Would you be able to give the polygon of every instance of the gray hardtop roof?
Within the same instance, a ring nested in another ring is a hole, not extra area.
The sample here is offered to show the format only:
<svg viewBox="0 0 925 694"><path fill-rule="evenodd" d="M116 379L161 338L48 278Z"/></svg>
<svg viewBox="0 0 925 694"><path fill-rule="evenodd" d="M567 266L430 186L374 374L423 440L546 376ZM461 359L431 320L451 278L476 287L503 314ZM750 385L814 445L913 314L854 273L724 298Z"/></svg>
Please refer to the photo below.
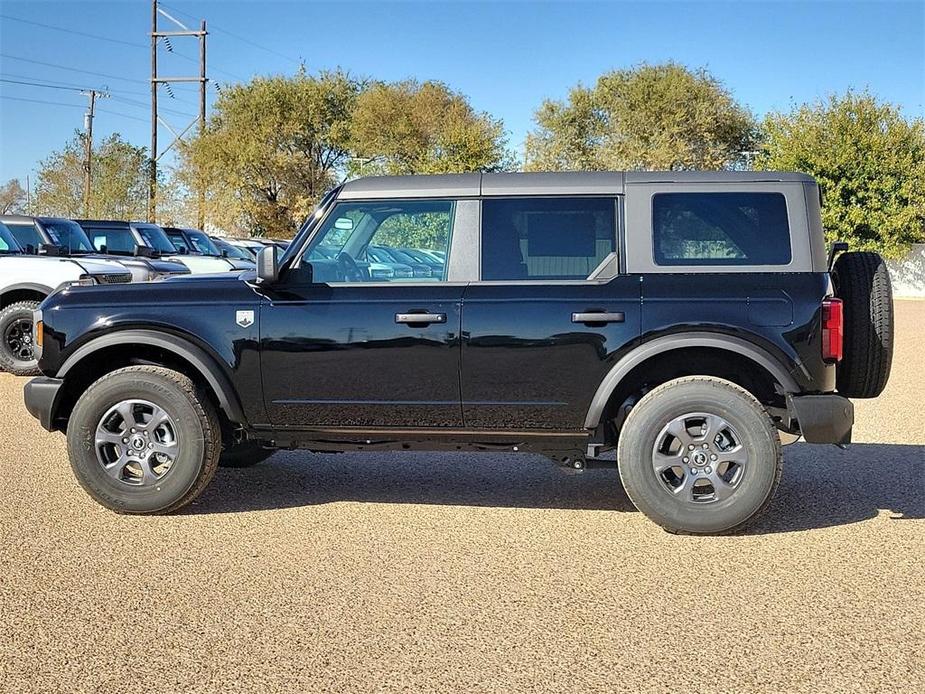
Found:
<svg viewBox="0 0 925 694"><path fill-rule="evenodd" d="M369 177L352 180L343 184L337 199L359 199L499 196L581 194L590 195L623 194L626 185L646 183L716 183L815 182L811 176L800 173L751 171L631 171L627 172L577 172L464 174L388 176Z"/></svg>

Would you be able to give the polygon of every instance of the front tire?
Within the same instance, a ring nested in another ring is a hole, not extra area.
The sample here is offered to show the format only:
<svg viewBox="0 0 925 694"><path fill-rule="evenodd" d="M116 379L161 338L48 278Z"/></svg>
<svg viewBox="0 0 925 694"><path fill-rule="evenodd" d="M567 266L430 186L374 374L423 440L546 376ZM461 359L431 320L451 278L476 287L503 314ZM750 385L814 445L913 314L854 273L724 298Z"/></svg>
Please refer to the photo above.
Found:
<svg viewBox="0 0 925 694"><path fill-rule="evenodd" d="M0 312L0 369L4 370L19 376L32 376L40 373L35 352L33 329L33 312L39 305L39 301L22 301L9 305Z"/></svg>
<svg viewBox="0 0 925 694"><path fill-rule="evenodd" d="M641 512L670 533L719 534L736 531L760 515L769 503L779 483L782 463L780 441L770 416L751 394L731 382L712 377L692 376L670 381L654 389L643 397L627 417L618 442L617 457L621 480L630 499Z"/></svg>
<svg viewBox="0 0 925 694"><path fill-rule="evenodd" d="M221 449L220 425L214 408L207 394L185 375L162 367L134 366L117 370L99 379L88 388L76 403L68 424L67 437L70 462L79 483L99 504L119 513L142 514L165 513L178 509L195 499L207 485L215 473Z"/></svg>

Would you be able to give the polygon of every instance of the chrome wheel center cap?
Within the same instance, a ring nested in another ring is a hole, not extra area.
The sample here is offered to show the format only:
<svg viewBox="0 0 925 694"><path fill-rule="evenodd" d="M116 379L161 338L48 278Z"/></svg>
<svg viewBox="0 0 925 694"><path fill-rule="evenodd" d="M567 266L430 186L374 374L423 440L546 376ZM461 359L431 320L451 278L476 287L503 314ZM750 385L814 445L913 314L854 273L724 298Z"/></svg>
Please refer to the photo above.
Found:
<svg viewBox="0 0 925 694"><path fill-rule="evenodd" d="M143 437L137 435L131 438L130 444L133 449L137 451L140 451L144 449L146 445Z"/></svg>
<svg viewBox="0 0 925 694"><path fill-rule="evenodd" d="M692 460L694 464L698 466L705 465L708 459L708 455L700 450L692 455Z"/></svg>

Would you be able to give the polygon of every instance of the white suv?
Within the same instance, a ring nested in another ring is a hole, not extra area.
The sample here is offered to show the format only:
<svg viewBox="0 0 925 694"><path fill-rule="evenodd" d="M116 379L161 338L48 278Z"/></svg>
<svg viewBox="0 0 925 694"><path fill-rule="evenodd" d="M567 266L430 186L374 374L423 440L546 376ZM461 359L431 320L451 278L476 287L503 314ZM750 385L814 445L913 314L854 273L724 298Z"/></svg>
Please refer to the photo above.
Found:
<svg viewBox="0 0 925 694"><path fill-rule="evenodd" d="M93 259L29 255L24 253L7 227L0 222L0 369L19 375L37 375L38 371L33 346L33 312L44 299L61 287L77 284L114 284L131 282L131 272L117 262Z"/></svg>

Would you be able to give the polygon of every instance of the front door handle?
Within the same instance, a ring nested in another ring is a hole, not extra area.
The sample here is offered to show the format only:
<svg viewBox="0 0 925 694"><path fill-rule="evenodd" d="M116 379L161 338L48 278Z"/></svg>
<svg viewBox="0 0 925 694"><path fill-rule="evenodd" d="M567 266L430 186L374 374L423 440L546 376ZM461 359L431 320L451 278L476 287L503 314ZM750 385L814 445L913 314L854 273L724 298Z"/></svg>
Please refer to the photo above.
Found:
<svg viewBox="0 0 925 694"><path fill-rule="evenodd" d="M395 313L395 323L412 324L421 324L446 323L447 317L445 313Z"/></svg>
<svg viewBox="0 0 925 694"><path fill-rule="evenodd" d="M594 311L590 312L575 312L571 314L571 322L575 323L598 324L624 322L626 315L622 312L613 312Z"/></svg>

